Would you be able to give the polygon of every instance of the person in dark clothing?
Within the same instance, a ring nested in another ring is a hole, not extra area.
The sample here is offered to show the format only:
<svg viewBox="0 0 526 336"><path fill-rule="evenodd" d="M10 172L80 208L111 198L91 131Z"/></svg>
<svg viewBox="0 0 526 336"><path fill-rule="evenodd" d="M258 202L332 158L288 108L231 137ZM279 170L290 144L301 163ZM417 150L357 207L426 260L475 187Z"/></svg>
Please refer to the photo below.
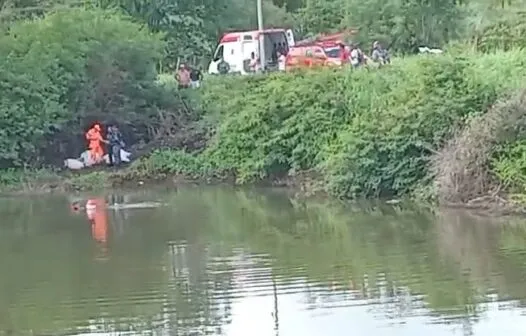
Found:
<svg viewBox="0 0 526 336"><path fill-rule="evenodd" d="M107 133L107 139L109 143L108 147L108 154L111 167L112 166L119 166L121 163L121 150L125 145L122 139L122 135L118 127L114 125L109 125Z"/></svg>
<svg viewBox="0 0 526 336"><path fill-rule="evenodd" d="M202 73L199 68L193 66L190 72L190 87L193 88L198 88L200 87L200 83L203 77Z"/></svg>
<svg viewBox="0 0 526 336"><path fill-rule="evenodd" d="M372 57L373 61L378 63L380 66L383 65L390 64L390 58L388 53L386 49L377 41L375 41L373 45L372 53Z"/></svg>
<svg viewBox="0 0 526 336"><path fill-rule="evenodd" d="M113 166L113 153L112 146L109 141L110 139L110 135L112 132L112 125L108 125L106 129L106 133L107 141L108 141L106 145L107 153L109 162L108 164L109 166Z"/></svg>
<svg viewBox="0 0 526 336"><path fill-rule="evenodd" d="M271 57L272 62L273 64L277 64L279 55L278 54L278 47L277 43L274 43L273 46Z"/></svg>

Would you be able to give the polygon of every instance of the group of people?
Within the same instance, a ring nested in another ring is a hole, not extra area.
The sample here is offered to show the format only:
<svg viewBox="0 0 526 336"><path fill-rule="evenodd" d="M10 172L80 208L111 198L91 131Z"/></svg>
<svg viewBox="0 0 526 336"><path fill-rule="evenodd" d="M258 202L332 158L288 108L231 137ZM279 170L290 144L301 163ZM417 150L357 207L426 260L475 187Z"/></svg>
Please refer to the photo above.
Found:
<svg viewBox="0 0 526 336"><path fill-rule="evenodd" d="M117 166L121 164L121 150L125 145L123 138L118 126L114 125L107 125L106 140L103 135L101 123L96 123L86 132L85 137L88 142L88 147L91 161L95 164L103 162L105 153L103 144L106 144L109 160L109 164Z"/></svg>
<svg viewBox="0 0 526 336"><path fill-rule="evenodd" d="M180 64L179 68L175 75L175 79L177 80L179 89L190 88L199 88L203 77L200 69L196 67L191 67L185 64Z"/></svg>
<svg viewBox="0 0 526 336"><path fill-rule="evenodd" d="M362 66L367 65L368 59L374 62L380 66L390 64L390 57L388 51L377 41L375 41L372 48L371 57L369 57L360 49L358 45L352 43L350 47L346 47L344 44L340 44L340 60L342 64L350 64L355 68Z"/></svg>

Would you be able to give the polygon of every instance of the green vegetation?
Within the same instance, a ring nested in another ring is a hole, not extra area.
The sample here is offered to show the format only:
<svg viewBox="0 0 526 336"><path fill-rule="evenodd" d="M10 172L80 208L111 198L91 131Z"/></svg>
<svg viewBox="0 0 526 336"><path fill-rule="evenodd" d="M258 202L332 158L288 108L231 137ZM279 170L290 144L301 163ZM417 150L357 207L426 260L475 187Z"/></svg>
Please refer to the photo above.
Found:
<svg viewBox="0 0 526 336"><path fill-rule="evenodd" d="M250 0L230 0L190 2L108 0L82 2L46 0L4 1L0 9L0 61L2 132L0 143L0 168L7 169L0 178L2 190L29 188L44 184L44 189L105 187L136 179L160 179L174 175L209 181L231 179L240 184L276 180L300 180L306 189L322 189L338 197L371 197L416 194L427 197L437 195L449 201L465 202L498 189L521 195L525 189L521 147L524 140L520 127L511 128L511 122L500 123L498 139L487 135L475 161L473 153L458 160L458 150L471 137L464 132L464 143L457 137L466 129L479 129L472 124L488 124L484 116L489 108L522 87L524 68L523 34L526 30L523 0L503 2L490 0L439 0L428 6L420 1L324 0L264 1L265 22L269 26L295 26L297 38L354 27L361 28L356 37L366 51L373 40L379 39L400 55L409 54L421 45L446 47L446 55L433 57L399 57L391 67L373 71L324 71L245 78L210 78L200 92L178 92L169 72L179 60L196 63L208 60L220 33L228 29L247 29L255 27L255 6ZM84 146L83 132L92 121L119 121L129 144L147 144L146 149L159 149L122 172L67 174L59 179L45 167L60 166L64 157L76 157ZM484 168L482 187L464 191L474 182L464 175L464 186L459 187L450 177L461 173L466 165Z"/></svg>
<svg viewBox="0 0 526 336"><path fill-rule="evenodd" d="M76 10L52 14L41 20L16 23L10 26L9 33L0 36L0 69L2 97L0 107L3 123L0 144L0 167L11 167L35 166L47 162L61 163L66 154L79 156L79 150L85 146L83 135L86 126L96 120L120 120L128 133L133 127L132 142L149 138L151 132L159 131L162 119L177 118L181 104L173 92L156 83L155 61L162 56L163 44L159 36L147 32L124 16L116 13L98 10Z"/></svg>
<svg viewBox="0 0 526 336"><path fill-rule="evenodd" d="M316 71L292 75L288 74L211 81L204 90L202 99L207 119L217 122L216 132L205 149L197 153L167 150L157 152L148 158L134 164L130 170L146 172L147 175L178 174L205 177L234 177L236 182L243 183L294 176L307 171L321 179L329 192L336 196L346 198L403 195L424 190L432 185L433 179L430 169L433 156L470 120L483 113L508 91L520 88L526 72L524 68L526 52L515 50L489 54L463 54L456 56L409 57L399 60L390 67L374 71ZM503 157L494 168L498 177L505 161Z"/></svg>

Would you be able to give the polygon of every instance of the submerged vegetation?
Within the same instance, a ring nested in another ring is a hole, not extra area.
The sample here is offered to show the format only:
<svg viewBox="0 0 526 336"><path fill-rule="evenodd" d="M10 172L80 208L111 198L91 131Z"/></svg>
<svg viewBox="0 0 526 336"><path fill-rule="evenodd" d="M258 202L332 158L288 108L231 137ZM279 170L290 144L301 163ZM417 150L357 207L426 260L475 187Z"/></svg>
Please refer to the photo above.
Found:
<svg viewBox="0 0 526 336"><path fill-rule="evenodd" d="M0 147L1 189L80 189L111 186L129 181L181 177L186 180L294 184L306 190L323 191L342 198L416 196L463 204L484 196L506 192L520 200L526 188L522 96L526 54L522 37L526 26L522 1L436 1L431 9L417 1L399 2L343 0L335 1L264 1L266 24L272 26L287 24L296 27L297 38L352 27L361 28L356 38L366 50L370 42L379 39L400 55L389 67L361 71L326 70L236 78L209 78L199 92L180 92L171 81L169 72L178 60L197 63L207 58L219 34L227 28L247 29L255 26L254 7L250 1L236 0L167 3L155 1L142 4L134 2L58 3L51 1L29 0L18 3L5 2L0 10L3 34L0 38L0 73L2 96L0 103L3 123ZM93 120L119 122L128 143L136 146L138 154L147 153L124 170L58 174L53 170L66 157L76 157L84 146L83 131ZM420 45L446 47L445 55L409 56Z"/></svg>

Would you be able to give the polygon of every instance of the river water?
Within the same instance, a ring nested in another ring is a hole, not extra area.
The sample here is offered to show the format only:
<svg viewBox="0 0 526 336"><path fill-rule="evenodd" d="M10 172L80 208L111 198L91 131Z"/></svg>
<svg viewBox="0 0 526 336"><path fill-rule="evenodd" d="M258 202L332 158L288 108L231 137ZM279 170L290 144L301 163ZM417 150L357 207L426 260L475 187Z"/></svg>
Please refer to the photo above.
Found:
<svg viewBox="0 0 526 336"><path fill-rule="evenodd" d="M526 219L487 219L448 210L434 215L423 210L369 204L350 206L324 200L296 201L277 191L251 191L195 188L170 192L142 192L108 197L109 202L161 201L167 205L154 209L118 209L90 213L73 211L66 196L0 199L0 335L223 335L227 336L408 335L523 335L526 328Z"/></svg>

